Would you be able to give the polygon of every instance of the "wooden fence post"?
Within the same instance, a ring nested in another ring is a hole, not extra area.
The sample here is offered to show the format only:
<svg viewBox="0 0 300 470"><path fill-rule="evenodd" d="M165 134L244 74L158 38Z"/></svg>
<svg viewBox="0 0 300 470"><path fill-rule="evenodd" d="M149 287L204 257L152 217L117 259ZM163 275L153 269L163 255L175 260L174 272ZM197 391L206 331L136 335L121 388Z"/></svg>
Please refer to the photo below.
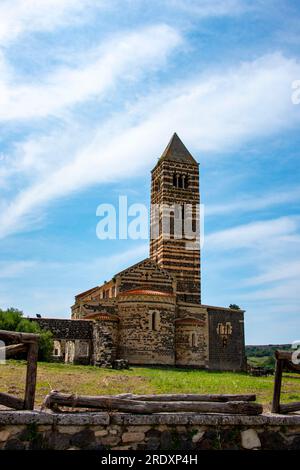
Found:
<svg viewBox="0 0 300 470"><path fill-rule="evenodd" d="M274 388L273 396L272 409L272 413L279 413L280 411L280 398L282 382L283 361L276 356L276 367L275 371Z"/></svg>
<svg viewBox="0 0 300 470"><path fill-rule="evenodd" d="M34 406L36 386L37 370L38 348L38 344L36 341L28 344L27 365L26 383L25 392L24 408L28 410L33 410Z"/></svg>

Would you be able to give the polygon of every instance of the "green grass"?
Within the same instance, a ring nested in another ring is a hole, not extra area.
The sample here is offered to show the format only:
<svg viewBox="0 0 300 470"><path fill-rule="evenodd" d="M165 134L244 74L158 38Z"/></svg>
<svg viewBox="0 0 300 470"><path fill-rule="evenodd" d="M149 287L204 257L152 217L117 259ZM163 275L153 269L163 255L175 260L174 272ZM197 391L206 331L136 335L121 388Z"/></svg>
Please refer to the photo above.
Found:
<svg viewBox="0 0 300 470"><path fill-rule="evenodd" d="M202 393L256 393L257 401L263 404L266 410L270 409L273 387L273 377L253 377L242 373L220 372L211 372L203 370L151 367L133 367L129 370L119 371L98 368L90 366L81 366L65 364L39 363L38 372L36 403L38 407L46 396L52 390L58 390L62 392L92 395L126 393ZM0 365L0 391L10 393L21 397L24 392L26 365L23 361L9 360L6 365ZM289 373L284 377L282 395L282 402L300 401L300 376Z"/></svg>

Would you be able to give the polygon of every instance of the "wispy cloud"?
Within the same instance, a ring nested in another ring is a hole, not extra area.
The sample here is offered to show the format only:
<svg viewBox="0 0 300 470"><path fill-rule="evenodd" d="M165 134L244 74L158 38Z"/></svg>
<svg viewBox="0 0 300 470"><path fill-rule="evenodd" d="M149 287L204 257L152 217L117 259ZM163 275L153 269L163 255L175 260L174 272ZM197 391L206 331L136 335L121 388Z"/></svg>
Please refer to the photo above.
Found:
<svg viewBox="0 0 300 470"><path fill-rule="evenodd" d="M152 67L156 67L164 61L169 53L181 43L181 36L177 31L166 25L157 25L132 32L125 33L109 40L92 51L86 51L84 63L78 63L72 68L65 67L57 70L47 77L44 83L37 82L30 84L18 85L11 70L5 68L4 58L2 58L0 82L0 120L4 121L39 118L57 114L66 108L93 98L97 98L115 86L116 81L133 80Z"/></svg>
<svg viewBox="0 0 300 470"><path fill-rule="evenodd" d="M70 314L70 306L74 301L75 294L88 288L102 284L105 280L109 280L116 273L148 256L148 244L138 244L133 248L117 252L107 256L96 256L92 259L87 260L84 256L72 262L60 261L47 261L39 259L5 262L0 262L0 276L1 280L0 291L0 308L4 309L12 305L23 310L31 316L38 313L49 316L57 316L69 318ZM17 296L11 286L12 281L16 282L23 275L23 281ZM32 279L36 287L33 292L27 287L28 276ZM7 289L2 288L7 281ZM20 303L16 302L16 298L20 299Z"/></svg>
<svg viewBox="0 0 300 470"><path fill-rule="evenodd" d="M257 194L256 197L239 194L236 200L228 202L224 204L208 205L205 208L205 216L213 216L231 213L231 214L238 213L243 213L257 211L294 202L300 202L300 188L295 188L295 189L283 191L279 191L265 194Z"/></svg>
<svg viewBox="0 0 300 470"><path fill-rule="evenodd" d="M274 338L288 338L284 341L293 341L292 333L297 326L297 314L300 306L299 287L300 265L300 220L296 215L240 225L212 233L206 237L204 251L206 258L206 270L203 277L213 286L218 286L218 289L211 287L209 294L209 302L214 298L217 302L219 297L228 304L234 301L245 308L247 312L246 316L247 336L251 338L255 338L255 342L260 343L279 341ZM260 331L268 325L268 330ZM284 328L282 328L284 318Z"/></svg>
<svg viewBox="0 0 300 470"><path fill-rule="evenodd" d="M16 278L24 274L27 270L32 268L36 266L38 264L34 261L16 261L2 262L1 260L0 265L0 278L5 279L12 278Z"/></svg>
<svg viewBox="0 0 300 470"><path fill-rule="evenodd" d="M272 243L280 244L284 241L292 240L300 242L300 237L296 234L299 226L299 217L282 217L277 219L254 222L231 228L206 235L205 240L205 245L209 249L230 250L251 247L257 250L261 247L265 247L267 245L271 246Z"/></svg>
<svg viewBox="0 0 300 470"><path fill-rule="evenodd" d="M86 9L93 3L99 6L104 3L104 0L97 0L95 3L90 0L1 0L0 7L0 44L7 44L15 39L22 34L30 32L47 31L51 31L55 28L72 24L77 21L81 21Z"/></svg>
<svg viewBox="0 0 300 470"><path fill-rule="evenodd" d="M287 262L281 262L275 261L271 266L263 267L263 272L256 276L247 279L242 285L249 286L255 286L260 285L282 281L289 279L293 279L296 281L298 281L300 277L300 254L298 259L294 260L290 260ZM296 254L294 252L294 257ZM299 250L300 252L300 245Z"/></svg>
<svg viewBox="0 0 300 470"><path fill-rule="evenodd" d="M37 161L47 159L53 152L61 158L61 165L49 169L39 183L35 183L25 189L13 200L9 202L1 217L0 237L21 229L19 223L22 218L45 203L91 184L124 178L143 170L153 159L153 155L158 155L165 142L166 136L171 134L175 129L183 136L188 146L203 152L217 152L237 148L239 144L252 139L294 126L300 119L299 113L293 109L290 99L290 79L300 72L300 65L297 61L275 54L242 65L219 76L206 76L183 83L165 91L165 97L158 104L156 95L151 99L144 100L144 109L141 115L141 104L129 108L128 112L122 113L104 125L89 131L90 142L87 146L85 138L81 146L75 135L76 147L64 148L62 153L57 143L57 135L49 139L47 149L37 141L32 143ZM103 165L102 155L111 165ZM143 148L143 158L141 159L141 148ZM100 156L98 148L103 149Z"/></svg>

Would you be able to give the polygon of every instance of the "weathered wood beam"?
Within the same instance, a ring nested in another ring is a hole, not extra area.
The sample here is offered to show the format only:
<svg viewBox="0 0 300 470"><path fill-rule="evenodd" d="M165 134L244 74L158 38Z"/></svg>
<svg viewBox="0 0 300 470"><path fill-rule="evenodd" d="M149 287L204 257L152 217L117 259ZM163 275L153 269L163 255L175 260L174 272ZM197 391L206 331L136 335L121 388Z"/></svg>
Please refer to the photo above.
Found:
<svg viewBox="0 0 300 470"><path fill-rule="evenodd" d="M282 414L294 412L300 411L300 402L294 402L292 403L284 404L280 404L279 409L279 413Z"/></svg>
<svg viewBox="0 0 300 470"><path fill-rule="evenodd" d="M6 407L15 409L16 410L20 410L24 409L24 400L21 399L5 393L0 392L0 405L6 406Z"/></svg>
<svg viewBox="0 0 300 470"><path fill-rule="evenodd" d="M206 395L194 394L171 394L149 395L120 394L115 397L118 398L145 401L156 401L154 402L169 401L173 402L182 401L188 401L217 402L242 401L250 402L256 400L256 394L246 394L242 395L234 394L210 394Z"/></svg>
<svg viewBox="0 0 300 470"><path fill-rule="evenodd" d="M26 385L25 388L25 399L24 401L25 409L30 410L34 409L35 394L36 388L37 368L38 350L38 346L37 342L30 343L28 348L27 363Z"/></svg>
<svg viewBox="0 0 300 470"><path fill-rule="evenodd" d="M290 351L280 350L276 350L275 353L275 358L279 360L284 360L291 361L292 359L292 354L294 354Z"/></svg>
<svg viewBox="0 0 300 470"><path fill-rule="evenodd" d="M2 358L3 356L1 355L4 355L5 358L8 358L13 356L18 353L27 351L28 347L26 344L20 343L19 344L15 344L0 348L0 354Z"/></svg>
<svg viewBox="0 0 300 470"><path fill-rule="evenodd" d="M27 333L17 332L2 330L0 330L0 339L3 340L11 340L16 342L19 343L37 342L39 338L39 334Z"/></svg>
<svg viewBox="0 0 300 470"><path fill-rule="evenodd" d="M277 413L279 412L280 404L280 398L282 382L283 360L277 358L276 353L280 351L276 351L275 355L276 357L276 366L275 370L274 387L273 393L272 410L273 413Z"/></svg>
<svg viewBox="0 0 300 470"><path fill-rule="evenodd" d="M53 392L47 396L44 402L44 407L52 408L54 405L76 408L87 408L113 410L125 412L146 414L168 412L185 412L208 413L236 414L249 415L257 415L261 414L263 410L262 405L255 403L243 402L239 401L233 402L202 402L198 401L160 402L138 401L121 398L117 398L113 396L79 396L64 394L57 392Z"/></svg>

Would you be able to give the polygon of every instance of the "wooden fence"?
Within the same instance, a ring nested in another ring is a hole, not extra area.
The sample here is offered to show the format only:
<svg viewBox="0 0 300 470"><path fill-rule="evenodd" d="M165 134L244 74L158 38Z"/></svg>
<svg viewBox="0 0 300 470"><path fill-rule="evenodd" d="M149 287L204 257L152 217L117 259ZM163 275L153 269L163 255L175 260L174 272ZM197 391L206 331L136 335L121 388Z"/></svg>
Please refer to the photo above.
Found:
<svg viewBox="0 0 300 470"><path fill-rule="evenodd" d="M273 413L278 413L283 414L293 412L300 411L300 402L295 402L287 404L281 404L280 401L282 382L282 375L284 370L288 370L294 372L300 372L300 365L293 364L292 359L292 352L286 351L276 351L275 354L276 364L273 397L272 410Z"/></svg>
<svg viewBox="0 0 300 470"><path fill-rule="evenodd" d="M12 357L17 353L23 352L27 353L27 365L26 380L24 400L6 393L0 393L0 405L1 405L18 410L33 410L34 406L36 386L38 347L39 334L23 333L0 330L0 340L4 341L4 343L10 343L3 348L0 348L0 353L4 353L6 358Z"/></svg>

